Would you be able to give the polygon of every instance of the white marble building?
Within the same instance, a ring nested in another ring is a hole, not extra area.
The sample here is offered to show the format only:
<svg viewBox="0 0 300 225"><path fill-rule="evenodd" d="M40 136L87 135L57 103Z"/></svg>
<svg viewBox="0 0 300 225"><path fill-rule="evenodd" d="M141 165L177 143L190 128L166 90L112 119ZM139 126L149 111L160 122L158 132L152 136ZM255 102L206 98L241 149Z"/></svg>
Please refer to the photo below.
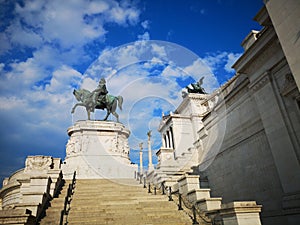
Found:
<svg viewBox="0 0 300 225"><path fill-rule="evenodd" d="M186 173L200 175L200 185L208 185L214 197L222 197L223 204L235 201L241 201L254 200L263 206L261 216L262 224L280 224L295 225L300 223L300 105L299 82L300 72L299 67L300 53L300 40L299 36L300 18L300 1L291 0L284 2L277 0L265 1L266 6L262 8L254 18L263 28L259 31L251 31L242 43L244 53L233 66L236 71L236 75L224 85L214 92L206 95L198 94L190 94L185 96L175 112L168 115L163 116L159 129L162 135L162 141L163 145L157 154L159 160L156 171L150 173L149 178L155 183L169 183L180 190L180 177Z"/></svg>

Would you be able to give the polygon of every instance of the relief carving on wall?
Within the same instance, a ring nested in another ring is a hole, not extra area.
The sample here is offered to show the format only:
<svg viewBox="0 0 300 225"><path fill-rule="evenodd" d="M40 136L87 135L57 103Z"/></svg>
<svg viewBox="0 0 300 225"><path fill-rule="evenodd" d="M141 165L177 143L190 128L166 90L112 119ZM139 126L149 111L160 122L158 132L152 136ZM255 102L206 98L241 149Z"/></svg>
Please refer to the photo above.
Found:
<svg viewBox="0 0 300 225"><path fill-rule="evenodd" d="M70 155L78 153L80 151L80 147L79 142L77 139L71 138L70 138L67 143L66 147L66 151L67 155Z"/></svg>
<svg viewBox="0 0 300 225"><path fill-rule="evenodd" d="M49 156L28 156L25 163L26 164L25 171L29 171L36 170L40 171L41 170L47 170L52 169L53 165L53 158Z"/></svg>
<svg viewBox="0 0 300 225"><path fill-rule="evenodd" d="M286 96L290 95L292 91L296 89L297 87L296 83L292 74L291 73L287 73L285 76L285 81L283 86L280 91L281 95Z"/></svg>

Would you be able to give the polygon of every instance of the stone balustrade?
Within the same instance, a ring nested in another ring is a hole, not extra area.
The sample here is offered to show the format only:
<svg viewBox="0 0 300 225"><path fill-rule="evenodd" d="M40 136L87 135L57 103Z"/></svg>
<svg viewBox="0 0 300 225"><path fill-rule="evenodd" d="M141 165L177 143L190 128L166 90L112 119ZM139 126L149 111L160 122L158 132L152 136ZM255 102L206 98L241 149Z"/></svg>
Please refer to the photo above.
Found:
<svg viewBox="0 0 300 225"><path fill-rule="evenodd" d="M261 225L260 217L259 213L261 212L262 205L257 205L255 201L243 201L233 202L222 204L222 197L211 197L209 188L200 188L200 175L193 175L185 174L179 178L175 176L167 178L162 182L165 188L171 187L173 193L178 193L182 195L190 204L194 206L202 213L204 213L205 217L210 218L211 221L222 220L223 225Z"/></svg>

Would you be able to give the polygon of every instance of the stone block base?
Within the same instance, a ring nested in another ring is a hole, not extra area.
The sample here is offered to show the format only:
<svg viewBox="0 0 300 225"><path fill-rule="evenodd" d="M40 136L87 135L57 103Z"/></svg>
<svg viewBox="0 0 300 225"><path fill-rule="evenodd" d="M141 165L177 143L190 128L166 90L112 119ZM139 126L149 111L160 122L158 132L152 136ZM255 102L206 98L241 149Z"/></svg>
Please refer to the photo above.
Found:
<svg viewBox="0 0 300 225"><path fill-rule="evenodd" d="M129 130L125 128L123 124L110 121L77 121L73 126L68 129L68 133L70 137L66 149L67 155L62 168L64 178L71 179L75 170L77 179L99 179L103 178L107 179L134 178L135 171L137 171L137 165L132 164L129 158L129 151L128 138L130 134Z"/></svg>

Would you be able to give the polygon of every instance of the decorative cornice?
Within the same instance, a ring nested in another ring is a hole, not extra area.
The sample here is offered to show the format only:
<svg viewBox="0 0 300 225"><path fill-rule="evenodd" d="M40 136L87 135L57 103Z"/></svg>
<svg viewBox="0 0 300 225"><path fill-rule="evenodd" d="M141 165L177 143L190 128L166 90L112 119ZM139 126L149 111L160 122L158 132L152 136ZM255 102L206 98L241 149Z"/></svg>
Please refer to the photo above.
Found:
<svg viewBox="0 0 300 225"><path fill-rule="evenodd" d="M76 132L88 131L99 132L117 132L125 134L127 136L131 135L130 134L130 132L123 124L111 121L98 121L85 120L81 121L77 121L73 126L69 127L67 131L69 136Z"/></svg>

